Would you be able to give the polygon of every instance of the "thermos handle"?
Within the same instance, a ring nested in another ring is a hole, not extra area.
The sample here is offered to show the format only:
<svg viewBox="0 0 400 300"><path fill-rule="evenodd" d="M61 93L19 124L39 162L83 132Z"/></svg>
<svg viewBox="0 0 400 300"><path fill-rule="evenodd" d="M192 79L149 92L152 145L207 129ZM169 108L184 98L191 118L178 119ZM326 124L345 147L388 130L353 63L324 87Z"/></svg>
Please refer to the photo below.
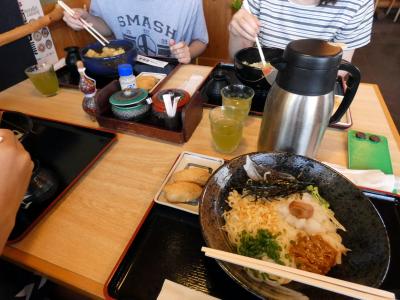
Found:
<svg viewBox="0 0 400 300"><path fill-rule="evenodd" d="M330 119L329 124L337 123L343 116L348 109L357 91L360 82L361 76L360 72L357 67L346 61L343 59L339 67L339 70L343 70L348 72L350 76L347 81L347 87L343 98L340 105Z"/></svg>

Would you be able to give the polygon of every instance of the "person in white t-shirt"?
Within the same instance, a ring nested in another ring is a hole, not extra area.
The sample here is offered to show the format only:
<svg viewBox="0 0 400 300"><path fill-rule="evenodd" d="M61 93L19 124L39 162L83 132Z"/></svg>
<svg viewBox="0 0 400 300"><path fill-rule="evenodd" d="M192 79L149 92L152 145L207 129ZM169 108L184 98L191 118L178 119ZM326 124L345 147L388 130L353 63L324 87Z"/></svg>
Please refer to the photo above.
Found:
<svg viewBox="0 0 400 300"><path fill-rule="evenodd" d="M105 36L113 35L118 39L124 39L132 41L140 54L151 56L157 56L176 57L180 63L189 63L192 59L197 57L206 49L208 42L208 34L201 0L187 0L183 1L169 0L120 0L116 1L98 0L92 0L89 13L84 9L74 8L75 14L73 18L69 14L64 13L64 20L69 26L75 30L82 30L83 28L78 19L82 18L93 25L99 32Z"/></svg>
<svg viewBox="0 0 400 300"><path fill-rule="evenodd" d="M359 48L369 43L371 34L374 6L373 0L248 0L251 14L242 8L234 15L229 25L230 38L228 43L231 57L239 50L254 45L256 35L258 35L261 45L284 49L289 42L297 39L316 38L339 43L344 43L346 47L342 58L351 61L355 49Z"/></svg>

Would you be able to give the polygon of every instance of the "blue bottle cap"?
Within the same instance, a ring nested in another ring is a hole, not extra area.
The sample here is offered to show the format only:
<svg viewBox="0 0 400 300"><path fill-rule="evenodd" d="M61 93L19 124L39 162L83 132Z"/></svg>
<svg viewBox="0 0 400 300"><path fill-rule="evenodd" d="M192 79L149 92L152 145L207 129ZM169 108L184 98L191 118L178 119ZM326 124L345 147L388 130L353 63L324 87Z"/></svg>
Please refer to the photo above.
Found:
<svg viewBox="0 0 400 300"><path fill-rule="evenodd" d="M118 70L119 76L129 76L133 74L132 66L129 64L122 64L118 65Z"/></svg>

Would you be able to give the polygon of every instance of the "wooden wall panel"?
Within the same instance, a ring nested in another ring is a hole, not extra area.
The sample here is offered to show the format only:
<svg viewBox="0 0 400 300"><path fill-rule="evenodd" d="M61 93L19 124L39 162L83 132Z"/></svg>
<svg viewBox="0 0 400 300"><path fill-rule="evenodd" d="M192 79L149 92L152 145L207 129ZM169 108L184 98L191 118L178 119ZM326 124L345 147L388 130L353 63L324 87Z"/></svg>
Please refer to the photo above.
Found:
<svg viewBox="0 0 400 300"><path fill-rule="evenodd" d="M212 65L220 61L228 61L229 59L228 43L229 37L228 30L228 26L233 14L233 11L230 6L231 0L203 0L204 11L209 35L209 44L207 50L203 53L199 59L199 64Z"/></svg>

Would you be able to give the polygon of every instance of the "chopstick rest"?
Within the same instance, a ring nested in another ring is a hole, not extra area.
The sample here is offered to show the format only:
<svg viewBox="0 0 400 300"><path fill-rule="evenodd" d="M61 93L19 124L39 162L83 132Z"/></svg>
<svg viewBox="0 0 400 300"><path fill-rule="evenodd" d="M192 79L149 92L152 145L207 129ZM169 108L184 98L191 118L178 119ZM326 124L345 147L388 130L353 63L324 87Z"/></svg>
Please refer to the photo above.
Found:
<svg viewBox="0 0 400 300"><path fill-rule="evenodd" d="M276 264L269 262L236 254L219 250L206 247L202 247L201 251L205 252L205 255L214 258L245 267L285 278L330 291L359 299L375 300L376 299L395 299L395 295L390 292L362 285L310 272Z"/></svg>

